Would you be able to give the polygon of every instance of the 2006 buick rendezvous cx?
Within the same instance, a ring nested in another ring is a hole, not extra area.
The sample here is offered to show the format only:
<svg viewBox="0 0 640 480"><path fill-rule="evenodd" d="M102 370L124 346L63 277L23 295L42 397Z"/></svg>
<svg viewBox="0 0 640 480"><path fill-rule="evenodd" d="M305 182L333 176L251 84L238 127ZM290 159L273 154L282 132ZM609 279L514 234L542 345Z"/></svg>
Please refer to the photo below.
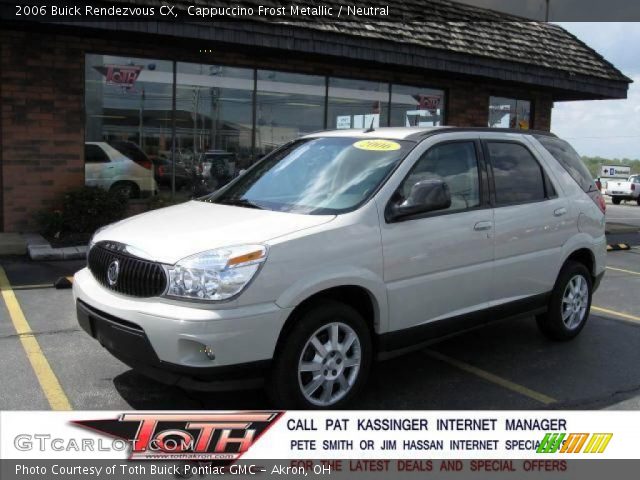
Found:
<svg viewBox="0 0 640 480"><path fill-rule="evenodd" d="M88 255L88 267L75 274L74 291L80 325L116 357L151 377L187 388L215 390L250 385L262 378L277 407L341 407L361 390L375 356L482 322L522 314L534 315L543 334L560 341L576 337L587 321L591 299L605 269L604 201L578 156L567 143L548 133L446 128L331 131L309 135L279 148L222 189L197 200L123 220L95 233Z"/></svg>

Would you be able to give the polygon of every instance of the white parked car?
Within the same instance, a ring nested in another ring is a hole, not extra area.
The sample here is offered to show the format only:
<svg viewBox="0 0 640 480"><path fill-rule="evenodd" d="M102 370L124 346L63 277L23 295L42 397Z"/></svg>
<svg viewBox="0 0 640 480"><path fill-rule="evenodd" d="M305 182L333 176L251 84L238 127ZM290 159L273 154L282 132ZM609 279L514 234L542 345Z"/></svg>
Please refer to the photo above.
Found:
<svg viewBox="0 0 640 480"><path fill-rule="evenodd" d="M550 134L486 129L434 128L381 128L374 131L347 130L313 133L277 149L220 190L200 199L123 220L96 232L90 246L87 267L76 274L73 289L80 325L116 357L150 377L187 388L210 390L254 385L264 381L276 407L341 407L362 389L375 357L487 321L527 314L534 316L543 334L558 341L574 338L586 324L593 294L605 272L604 201L576 152L564 141Z"/></svg>
<svg viewBox="0 0 640 480"><path fill-rule="evenodd" d="M118 149L106 142L85 142L85 184L89 186L96 186L111 191L119 191L131 198L156 194L158 189L153 173L152 164L143 152L130 142L121 142L114 144Z"/></svg>
<svg viewBox="0 0 640 480"><path fill-rule="evenodd" d="M626 179L609 179L607 182L606 194L611 196L612 202L617 205L621 203L621 201L626 201L635 200L640 206L640 175L633 175Z"/></svg>

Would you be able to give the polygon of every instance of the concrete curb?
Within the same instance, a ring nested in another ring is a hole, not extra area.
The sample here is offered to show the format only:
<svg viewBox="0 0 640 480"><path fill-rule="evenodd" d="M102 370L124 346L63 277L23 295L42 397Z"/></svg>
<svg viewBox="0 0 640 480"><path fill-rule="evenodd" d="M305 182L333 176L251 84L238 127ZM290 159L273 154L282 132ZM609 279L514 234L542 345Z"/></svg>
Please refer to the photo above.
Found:
<svg viewBox="0 0 640 480"><path fill-rule="evenodd" d="M56 248L52 247L50 243L39 234L23 234L24 237L27 243L27 249L29 257L34 261L55 260L63 260L82 259L86 257L87 250L87 246L67 247Z"/></svg>

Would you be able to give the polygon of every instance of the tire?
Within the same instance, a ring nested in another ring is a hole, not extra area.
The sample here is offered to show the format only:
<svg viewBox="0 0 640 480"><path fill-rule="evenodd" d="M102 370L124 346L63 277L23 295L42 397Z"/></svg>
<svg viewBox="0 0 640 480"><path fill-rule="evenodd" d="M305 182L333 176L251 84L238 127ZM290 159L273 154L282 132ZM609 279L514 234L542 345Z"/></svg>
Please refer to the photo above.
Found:
<svg viewBox="0 0 640 480"><path fill-rule="evenodd" d="M127 181L118 182L111 186L110 192L118 194L122 194L128 198L139 198L140 194L140 190L137 184L133 182Z"/></svg>
<svg viewBox="0 0 640 480"><path fill-rule="evenodd" d="M619 205L621 203L621 199L620 198L612 197L612 203L616 205Z"/></svg>
<svg viewBox="0 0 640 480"><path fill-rule="evenodd" d="M591 274L583 264L569 260L565 264L557 278L549 303L547 313L536 317L538 327L544 335L553 340L560 341L567 341L577 336L584 327L588 318L592 299L593 287ZM574 305L570 303L575 292L571 292L570 288L577 289L579 298ZM576 309L571 313L572 308ZM563 311L565 319L563 321Z"/></svg>
<svg viewBox="0 0 640 480"><path fill-rule="evenodd" d="M640 206L640 198L639 196L636 200L638 206Z"/></svg>
<svg viewBox="0 0 640 480"><path fill-rule="evenodd" d="M361 314L348 305L332 300L325 300L315 304L301 313L294 319L295 325L280 343L281 349L276 355L270 377L267 384L267 392L274 406L279 409L306 409L341 408L354 398L361 390L367 379L371 366L373 349L370 330ZM337 345L333 344L332 335L337 326L338 340ZM315 338L322 347L324 354L310 342ZM346 352L342 351L345 341L351 342ZM303 393L304 386L310 393ZM302 368L314 369L306 371Z"/></svg>

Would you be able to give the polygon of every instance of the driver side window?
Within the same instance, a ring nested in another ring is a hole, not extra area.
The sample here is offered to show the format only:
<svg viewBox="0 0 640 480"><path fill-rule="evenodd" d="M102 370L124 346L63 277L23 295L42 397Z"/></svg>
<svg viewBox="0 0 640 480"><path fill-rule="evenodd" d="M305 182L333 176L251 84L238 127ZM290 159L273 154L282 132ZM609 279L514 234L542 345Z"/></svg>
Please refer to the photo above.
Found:
<svg viewBox="0 0 640 480"><path fill-rule="evenodd" d="M401 185L398 192L403 199L408 198L412 188L416 183L424 180L435 179L445 182L449 188L451 199L451 206L444 211L456 211L469 209L480 205L480 190L478 170L478 163L475 145L471 140L461 142L454 142L437 145L428 150L416 163L409 174Z"/></svg>

